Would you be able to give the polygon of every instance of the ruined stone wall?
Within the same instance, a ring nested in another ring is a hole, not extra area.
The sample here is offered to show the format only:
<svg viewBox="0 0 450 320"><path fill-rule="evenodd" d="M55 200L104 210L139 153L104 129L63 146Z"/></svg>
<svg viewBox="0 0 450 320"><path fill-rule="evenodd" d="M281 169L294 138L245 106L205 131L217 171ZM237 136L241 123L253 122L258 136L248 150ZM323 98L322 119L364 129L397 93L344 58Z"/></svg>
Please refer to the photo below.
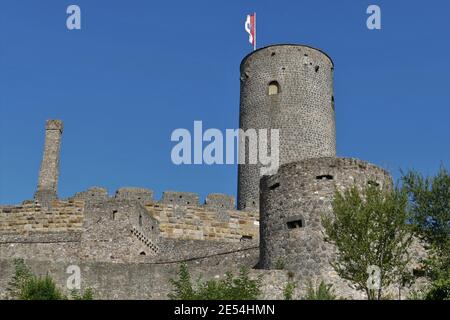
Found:
<svg viewBox="0 0 450 320"><path fill-rule="evenodd" d="M247 56L242 60L240 68L241 79L240 94L240 114L239 127L244 130L251 129L279 129L280 165L309 158L336 156L335 120L333 86L333 63L329 57L321 51L307 46L297 45L275 45L258 49ZM259 208L259 195L260 165L250 164L240 164L238 171L238 209ZM276 86L278 93L269 92L270 85ZM247 161L249 152L247 148L245 152Z"/></svg>

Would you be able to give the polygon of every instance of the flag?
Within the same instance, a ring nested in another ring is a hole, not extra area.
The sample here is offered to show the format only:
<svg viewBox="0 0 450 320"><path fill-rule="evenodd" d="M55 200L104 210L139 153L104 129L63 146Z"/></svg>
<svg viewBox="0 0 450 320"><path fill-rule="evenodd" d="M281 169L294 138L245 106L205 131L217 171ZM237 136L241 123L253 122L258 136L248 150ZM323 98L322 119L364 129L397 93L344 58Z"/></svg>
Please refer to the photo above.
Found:
<svg viewBox="0 0 450 320"><path fill-rule="evenodd" d="M254 51L256 48L256 13L252 13L254 14L247 15L247 17L245 23L245 28L246 32L249 34L249 42L253 45Z"/></svg>

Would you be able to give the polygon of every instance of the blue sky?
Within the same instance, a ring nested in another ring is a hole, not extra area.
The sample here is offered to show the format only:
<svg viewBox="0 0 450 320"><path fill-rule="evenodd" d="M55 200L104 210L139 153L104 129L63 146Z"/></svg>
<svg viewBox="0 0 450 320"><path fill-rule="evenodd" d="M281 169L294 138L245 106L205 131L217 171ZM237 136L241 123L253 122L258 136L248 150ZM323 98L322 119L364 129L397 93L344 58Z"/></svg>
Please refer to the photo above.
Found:
<svg viewBox="0 0 450 320"><path fill-rule="evenodd" d="M170 141L171 132L177 128L192 129L194 120L202 120L204 128L236 128L238 124L239 98L239 62L252 50L244 29L246 13L257 11L258 47L279 43L299 43L321 48L333 58L335 65L335 91L338 155L357 157L385 167L397 178L401 169L414 168L426 174L434 174L442 162L447 168L450 161L450 41L450 3L446 1L200 1L123 1L51 0L45 1L3 0L0 5L0 203L18 203L34 195L42 153L45 119L61 118L65 125L62 147L59 193L61 197L67 197L90 186L104 186L112 193L121 186L138 186L155 189L157 199L166 190L198 192L203 199L209 192L236 193L237 169L235 165L173 165L169 154L175 143ZM74 3L81 7L82 30L69 31L66 27L66 7ZM379 4L382 14L382 30L371 31L366 28L368 4Z"/></svg>

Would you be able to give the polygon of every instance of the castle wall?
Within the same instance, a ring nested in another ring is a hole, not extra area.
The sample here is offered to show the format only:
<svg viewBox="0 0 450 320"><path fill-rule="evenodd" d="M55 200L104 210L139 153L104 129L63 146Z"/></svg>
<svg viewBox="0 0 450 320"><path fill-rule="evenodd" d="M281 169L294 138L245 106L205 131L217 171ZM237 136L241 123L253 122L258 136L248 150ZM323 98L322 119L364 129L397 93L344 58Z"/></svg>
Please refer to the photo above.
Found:
<svg viewBox="0 0 450 320"><path fill-rule="evenodd" d="M145 206L152 217L158 220L161 233L162 236L168 238L182 239L205 240L236 242L259 238L259 214L256 212L242 212L235 210L225 209L207 206L186 206L156 203L149 203Z"/></svg>
<svg viewBox="0 0 450 320"><path fill-rule="evenodd" d="M0 234L11 233L40 232L39 231L47 232L68 231L81 231L84 215L84 202L76 201L63 201L53 200L51 208L43 206L39 203L32 201L27 201L18 206L4 206L0 207Z"/></svg>
<svg viewBox="0 0 450 320"><path fill-rule="evenodd" d="M54 200L51 207L45 207L36 202L28 201L19 206L0 207L0 257L27 257L40 260L53 260L57 261L74 260L125 263L138 261L144 263L160 261L179 261L215 255L226 255L234 252L257 250L259 237L258 213L252 212L243 213L221 207L222 200L235 201L224 195L217 195L212 204L206 205L180 205L153 201L149 190L132 188L122 189L113 197L109 197L106 189L96 187L77 194L68 201Z"/></svg>
<svg viewBox="0 0 450 320"><path fill-rule="evenodd" d="M198 206L199 204L199 198L198 194L189 192L188 192L187 192L165 191L167 192L163 192L163 196L161 202L165 204L181 205L185 206L186 205L191 205Z"/></svg>
<svg viewBox="0 0 450 320"><path fill-rule="evenodd" d="M180 263L160 264L122 263L72 262L73 263L26 260L26 264L31 267L33 272L42 276L48 274L52 277L60 288L64 289L66 294L70 293L66 286L67 280L70 275L66 271L68 266L74 264L80 267L81 273L81 289L93 288L95 299L167 299L167 295L173 288L170 283L169 279L176 279ZM232 271L236 276L240 267L246 265L239 260L234 260L235 266L228 262L225 267L220 261L220 257L187 262L193 279L200 277L205 280L224 278L227 271ZM268 271L252 270L250 275L252 279L262 274L263 278L262 285L262 299L283 299L283 290L287 282L288 276L286 271ZM0 299L7 298L6 288L14 272L12 260L0 260L0 295Z"/></svg>
<svg viewBox="0 0 450 320"><path fill-rule="evenodd" d="M125 188L120 188L120 189L116 191L115 197L116 199L133 200L143 203L154 200L153 199L153 191L148 189L142 188L138 188L129 187Z"/></svg>
<svg viewBox="0 0 450 320"><path fill-rule="evenodd" d="M235 208L235 202L234 197L222 194L213 193L215 194L210 194L206 197L205 204L206 207L218 209L227 209L234 210Z"/></svg>
<svg viewBox="0 0 450 320"><path fill-rule="evenodd" d="M336 156L335 120L333 89L333 64L330 58L319 50L310 47L298 45L274 45L256 50L243 59L240 68L241 75L240 98L240 129L279 129L280 165L309 158L326 157ZM238 171L238 209L259 208L259 180L261 176L259 164L240 164ZM248 147L245 152L247 163L249 151ZM275 95L270 86L277 87Z"/></svg>

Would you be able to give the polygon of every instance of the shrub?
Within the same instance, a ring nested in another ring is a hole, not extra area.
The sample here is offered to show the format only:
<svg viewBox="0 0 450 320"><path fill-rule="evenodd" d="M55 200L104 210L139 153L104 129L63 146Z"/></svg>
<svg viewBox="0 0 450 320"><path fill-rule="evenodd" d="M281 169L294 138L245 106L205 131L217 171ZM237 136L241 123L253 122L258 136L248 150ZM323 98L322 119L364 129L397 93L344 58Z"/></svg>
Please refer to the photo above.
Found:
<svg viewBox="0 0 450 320"><path fill-rule="evenodd" d="M173 287L173 291L167 296L173 300L257 300L261 293L260 287L262 279L260 275L257 279L250 279L249 274L249 269L245 268L241 268L238 276L236 278L231 272L227 272L225 278L220 280L209 280L203 283L199 277L195 286L192 283L190 274L187 265L184 263L180 265L178 273L178 279L169 279Z"/></svg>
<svg viewBox="0 0 450 320"><path fill-rule="evenodd" d="M53 279L48 275L41 277L34 275L26 265L23 259L14 259L15 273L12 279L8 284L7 292L9 292L9 296L13 299L24 300L66 300L68 299L56 285ZM70 299L75 300L93 300L93 291L89 288L81 295L74 291L72 293Z"/></svg>
<svg viewBox="0 0 450 320"><path fill-rule="evenodd" d="M292 300L293 298L294 291L297 285L293 282L292 281L288 281L283 291L283 295L285 300Z"/></svg>
<svg viewBox="0 0 450 320"><path fill-rule="evenodd" d="M317 288L315 288L312 283L313 282L309 282L306 294L303 299L304 300L335 300L336 296L333 289L331 284L327 284L323 281L322 280Z"/></svg>

